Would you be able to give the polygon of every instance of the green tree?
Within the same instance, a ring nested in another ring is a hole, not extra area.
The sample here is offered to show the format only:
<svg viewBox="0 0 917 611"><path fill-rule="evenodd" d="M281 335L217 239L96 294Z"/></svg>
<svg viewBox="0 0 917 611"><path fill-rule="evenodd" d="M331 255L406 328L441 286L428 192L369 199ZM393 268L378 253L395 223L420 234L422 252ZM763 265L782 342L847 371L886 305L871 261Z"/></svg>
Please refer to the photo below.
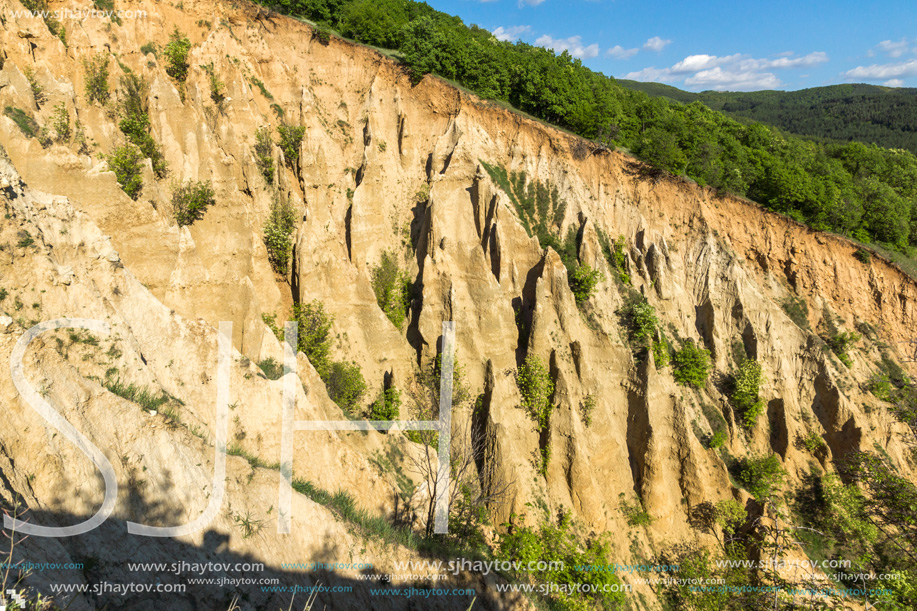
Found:
<svg viewBox="0 0 917 611"><path fill-rule="evenodd" d="M166 73L172 78L181 83L183 83L187 78L189 67L188 57L192 46L191 41L179 31L176 26L170 36L170 40L162 50L162 55L167 59Z"/></svg>
<svg viewBox="0 0 917 611"><path fill-rule="evenodd" d="M687 339L681 349L675 352L672 358L674 380L681 385L697 388L703 388L706 383L711 368L709 351L695 345L692 339Z"/></svg>
<svg viewBox="0 0 917 611"><path fill-rule="evenodd" d="M334 319L326 313L324 306L320 301L315 300L304 304L294 304L294 317L298 325L298 350L304 353L321 378L325 378L329 374L331 366L331 327Z"/></svg>

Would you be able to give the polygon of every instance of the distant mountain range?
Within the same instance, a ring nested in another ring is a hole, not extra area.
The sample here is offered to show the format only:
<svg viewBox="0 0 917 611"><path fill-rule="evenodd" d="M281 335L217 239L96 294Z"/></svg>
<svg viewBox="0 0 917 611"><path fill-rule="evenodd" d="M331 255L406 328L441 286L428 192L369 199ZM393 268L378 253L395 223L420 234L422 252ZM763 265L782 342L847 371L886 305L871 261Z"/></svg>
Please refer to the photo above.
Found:
<svg viewBox="0 0 917 611"><path fill-rule="evenodd" d="M617 79L618 84L626 88L684 103L699 101L715 110L721 111L739 120L757 121L775 126L794 134L811 138L874 143L883 147L905 149L917 154L917 88L894 88L862 84L849 84L805 89L797 91L720 92L708 91L697 93L685 91L665 84Z"/></svg>

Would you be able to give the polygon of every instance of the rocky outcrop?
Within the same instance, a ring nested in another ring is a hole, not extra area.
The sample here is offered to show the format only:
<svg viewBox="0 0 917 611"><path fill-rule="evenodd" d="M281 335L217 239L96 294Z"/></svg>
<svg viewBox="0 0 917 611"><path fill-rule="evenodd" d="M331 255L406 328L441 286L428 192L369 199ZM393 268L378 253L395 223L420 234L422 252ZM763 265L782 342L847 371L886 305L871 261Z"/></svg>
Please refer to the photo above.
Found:
<svg viewBox="0 0 917 611"><path fill-rule="evenodd" d="M126 490L118 504L121 519L152 512L164 523L187 520L202 510L211 481L217 324L233 322L232 437L240 449L270 464L279 460L281 382L263 379L251 361L282 357L282 348L262 321L263 313L289 317L293 301L321 300L334 318L335 354L360 364L374 398L388 378L405 389L439 349L442 320L455 320L457 355L474 396L483 395L478 413L460 412L460 423L476 420L495 440L489 455L513 487L493 512L496 525L514 513L537 519L531 507L571 510L588 531L619 532L626 527L620 497L641 498L654 523L613 545L618 559L708 537L688 527L687 509L698 503L748 495L732 486L722 457L701 442L717 413L730 423L727 447L734 457L776 451L796 484L818 462L793 442L812 431L826 440L832 456L878 445L913 476L891 416L864 389L885 342L891 352L917 328L917 283L887 261L857 262L851 243L685 181L641 179L631 158L604 150L576 159L573 137L450 87L431 76L414 86L397 65L375 51L332 38L327 46L312 38L309 26L247 5L185 1L183 12L160 3L138 2L149 17L119 25L87 20L69 24L67 48L35 19L25 40L13 20L1 25L0 105L25 109L47 125L54 105L62 102L95 146L55 143L46 148L0 115L2 198L8 212L0 240L0 284L11 293L0 305L15 321L0 329L3 362L31 320L68 316L107 319L113 332L96 347L60 336L42 340L27 365L35 383L109 458ZM366 542L324 507L296 494L292 540L270 533L276 510L276 474L230 456L226 507L211 531L233 552L269 564L356 553L380 566L413 553ZM58 522L94 512L104 490L91 464L52 433L3 377L0 390L11 415L0 429L7 499L18 494ZM149 81L151 129L169 164L170 180L157 181L148 167L138 201L124 195L102 158L121 138L113 110L88 103L83 94L82 60L105 48L113 53L111 85L129 68ZM398 510L395 476L378 470L375 459L393 444L403 453L419 451L400 434L300 432L296 437L294 472L328 490L344 489L372 512L389 515ZM579 232L579 260L601 270L605 278L585 307L576 305L560 256L528 233L513 199L482 164L553 187L565 205L556 233ZM718 376L698 391L674 384L670 371L634 354L618 314L633 290L655 307L668 338L692 339L711 351ZM718 379L734 370L737 347L762 364L767 414L752 436L739 430ZM370 272L384 252L394 252L415 285L411 315L402 330L393 325L376 303ZM292 271L286 279L273 273L261 237L275 188L295 203L298 223ZM522 409L512 372L531 353L549 365L556 387L549 427L540 432ZM296 165L289 168L276 148L277 187L262 179L253 154L255 130L281 123L306 126ZM180 427L107 392L99 383L113 367L127 381L163 390L183 401ZM169 181L212 180L218 203L190 227L178 228L172 219ZM850 329L866 322L879 334L857 346L850 369L834 358L812 331L828 312ZM163 44L175 26L192 38L190 79L180 87L166 75L160 58L136 50L149 41ZM343 420L308 361L300 354L297 419ZM623 285L603 254L600 236L624 236L631 286ZM208 75L197 67L211 62L229 97L219 107L210 100ZM810 329L798 326L781 306L792 297L808 304ZM242 537L237 517L249 515L266 524L258 536ZM24 73L30 67L48 97L39 107ZM184 541L204 558L213 551L205 534ZM41 553L77 556L83 548L54 543ZM545 475L539 473L537 455L549 445L553 451ZM596 400L589 426L581 413L587 396ZM28 232L36 245L17 248L17 232ZM60 494L81 482L79 495Z"/></svg>

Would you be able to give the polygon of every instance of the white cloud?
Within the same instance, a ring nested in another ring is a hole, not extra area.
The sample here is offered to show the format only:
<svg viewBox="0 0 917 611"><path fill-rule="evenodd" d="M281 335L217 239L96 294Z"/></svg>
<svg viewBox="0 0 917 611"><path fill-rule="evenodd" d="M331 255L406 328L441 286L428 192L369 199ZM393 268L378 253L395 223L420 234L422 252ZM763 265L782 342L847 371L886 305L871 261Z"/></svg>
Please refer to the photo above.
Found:
<svg viewBox="0 0 917 611"><path fill-rule="evenodd" d="M707 89L741 91L768 89L779 87L782 83L774 74L769 72L735 71L723 70L720 66L711 69L698 72L692 76L685 79L684 83L689 86Z"/></svg>
<svg viewBox="0 0 917 611"><path fill-rule="evenodd" d="M626 49L619 45L615 45L615 46L607 50L606 56L611 57L617 59L628 59L638 53L639 50L636 48Z"/></svg>
<svg viewBox="0 0 917 611"><path fill-rule="evenodd" d="M884 40L876 45L878 49L893 58L898 58L908 51L909 44L906 38L903 38L899 41Z"/></svg>
<svg viewBox="0 0 917 611"><path fill-rule="evenodd" d="M599 55L599 47L596 43L586 46L583 45L581 36L574 36L564 39L554 39L548 35L544 35L535 40L536 45L551 49L559 53L566 50L575 58L593 58Z"/></svg>
<svg viewBox="0 0 917 611"><path fill-rule="evenodd" d="M520 9L527 5L530 6L537 6L543 3L546 0L518 0L518 5Z"/></svg>
<svg viewBox="0 0 917 611"><path fill-rule="evenodd" d="M527 25L520 25L516 26L512 26L505 28L501 26L492 31L492 33L499 41L513 41L519 39L522 34L527 33L531 31L531 27Z"/></svg>
<svg viewBox="0 0 917 611"><path fill-rule="evenodd" d="M623 78L646 81L667 82L681 82L690 87L723 90L755 90L779 87L783 83L771 70L778 70L811 67L829 61L825 52L814 52L803 56L794 57L792 53L784 53L768 58L754 58L740 54L717 56L702 54L688 56L670 67L660 69L652 67L628 74Z"/></svg>
<svg viewBox="0 0 917 611"><path fill-rule="evenodd" d="M905 83L900 79L890 79L882 84L889 87L903 87Z"/></svg>
<svg viewBox="0 0 917 611"><path fill-rule="evenodd" d="M908 60L910 61L885 64L875 64L868 66L859 66L844 73L844 76L849 79L880 80L917 76L917 60Z"/></svg>
<svg viewBox="0 0 917 611"><path fill-rule="evenodd" d="M658 52L662 51L666 46L672 42L670 39L663 39L658 36L654 36L646 41L643 46L644 49L653 51Z"/></svg>

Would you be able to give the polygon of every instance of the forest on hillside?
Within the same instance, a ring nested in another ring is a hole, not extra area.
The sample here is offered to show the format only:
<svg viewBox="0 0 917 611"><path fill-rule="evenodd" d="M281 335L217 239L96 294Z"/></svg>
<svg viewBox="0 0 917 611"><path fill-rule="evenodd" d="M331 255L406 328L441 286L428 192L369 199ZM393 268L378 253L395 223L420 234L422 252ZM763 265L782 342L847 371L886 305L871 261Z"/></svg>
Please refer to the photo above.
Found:
<svg viewBox="0 0 917 611"><path fill-rule="evenodd" d="M697 101L684 104L625 88L611 78L587 68L578 59L529 44L498 41L488 30L464 24L459 18L432 9L428 4L407 0L263 0L275 10L312 21L360 43L396 50L416 81L429 72L458 83L486 99L499 100L529 114L607 146L621 147L657 168L736 195L748 197L773 210L783 213L820 230L833 231L865 243L874 242L910 256L917 245L917 158L912 153L855 142L817 142L798 137L759 122L740 122ZM328 37L328 30L319 30L317 36Z"/></svg>
<svg viewBox="0 0 917 611"><path fill-rule="evenodd" d="M708 91L693 93L659 83L646 83L618 79L618 83L626 88L685 103L699 101L710 107L740 120L764 122L794 134L818 140L857 141L889 148L905 149L917 154L917 88L894 88L861 84L837 85L793 91L726 92Z"/></svg>

